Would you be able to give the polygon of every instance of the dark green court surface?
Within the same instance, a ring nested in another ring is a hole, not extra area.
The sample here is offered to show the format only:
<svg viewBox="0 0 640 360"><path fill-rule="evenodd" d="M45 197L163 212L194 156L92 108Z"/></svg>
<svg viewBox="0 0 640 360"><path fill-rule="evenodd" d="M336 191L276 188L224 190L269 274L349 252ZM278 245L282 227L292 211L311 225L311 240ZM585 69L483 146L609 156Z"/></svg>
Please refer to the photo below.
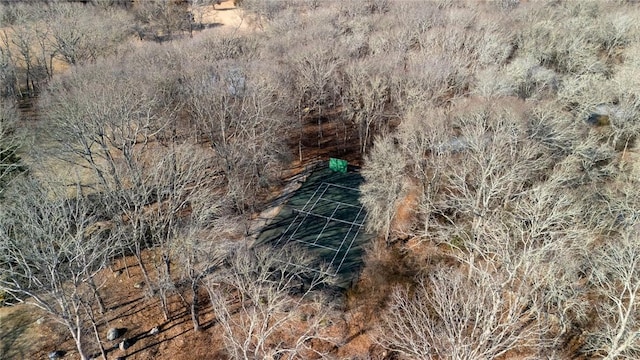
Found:
<svg viewBox="0 0 640 360"><path fill-rule="evenodd" d="M324 167L313 172L299 189L292 195L272 222L265 227L258 237L258 243L279 246L292 243L306 249L330 267L328 271L316 269L334 277L341 286L347 286L356 277L362 263L363 245L372 238L364 229L366 213L359 201L359 187L363 180L362 176L351 168L347 173L336 172Z"/></svg>

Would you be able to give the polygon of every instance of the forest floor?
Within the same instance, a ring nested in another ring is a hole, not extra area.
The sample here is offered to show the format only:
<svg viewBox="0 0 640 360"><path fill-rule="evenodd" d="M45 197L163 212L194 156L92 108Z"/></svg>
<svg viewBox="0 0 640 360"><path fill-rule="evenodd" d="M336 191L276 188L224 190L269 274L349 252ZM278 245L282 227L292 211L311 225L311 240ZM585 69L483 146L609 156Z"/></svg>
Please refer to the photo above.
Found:
<svg viewBox="0 0 640 360"><path fill-rule="evenodd" d="M126 328L125 336L115 341L104 343L109 358L122 357L128 359L162 359L183 360L226 359L221 330L216 324L213 312L204 293L200 295L201 331L194 332L188 310L177 295L170 298L171 319L165 320L157 299L144 297L144 289L138 289L142 277L132 258L127 258L129 276L124 267L124 261L118 261L113 271L107 269L101 275L105 281L104 296L108 309L106 319L99 325L99 331L103 338L109 328ZM0 359L47 359L47 354L55 350L66 351L65 359L78 359L74 343L66 329L40 311L24 304L12 307L0 308ZM358 308L343 313L342 318L330 319L335 324L333 331L341 337L340 346L336 346L332 354L339 358L384 358L368 335L366 327L372 312L363 312ZM129 349L122 351L116 346L124 337L133 343ZM158 327L160 333L153 335L148 334L153 327ZM99 355L98 349L91 349L92 354ZM145 256L152 256L152 252L146 252ZM88 333L87 338L94 337Z"/></svg>

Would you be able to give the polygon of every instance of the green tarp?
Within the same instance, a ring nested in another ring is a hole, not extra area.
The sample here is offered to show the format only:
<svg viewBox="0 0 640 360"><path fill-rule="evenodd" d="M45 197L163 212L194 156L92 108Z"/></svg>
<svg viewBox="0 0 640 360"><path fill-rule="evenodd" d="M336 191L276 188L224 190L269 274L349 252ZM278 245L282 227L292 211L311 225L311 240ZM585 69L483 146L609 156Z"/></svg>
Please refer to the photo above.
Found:
<svg viewBox="0 0 640 360"><path fill-rule="evenodd" d="M348 164L346 160L338 159L334 158L330 158L329 164L329 168L334 171L342 173L346 173L347 171L347 166Z"/></svg>

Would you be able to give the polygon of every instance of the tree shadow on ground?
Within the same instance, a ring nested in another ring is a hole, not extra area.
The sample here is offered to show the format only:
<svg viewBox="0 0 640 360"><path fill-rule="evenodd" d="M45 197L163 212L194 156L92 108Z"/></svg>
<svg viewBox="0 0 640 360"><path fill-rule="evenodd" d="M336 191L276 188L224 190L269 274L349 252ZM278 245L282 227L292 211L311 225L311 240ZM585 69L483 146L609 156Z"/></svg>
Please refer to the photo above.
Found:
<svg viewBox="0 0 640 360"><path fill-rule="evenodd" d="M17 309L0 319L1 326L0 327L0 356L4 359L22 359L28 357L29 351L34 342L27 334L28 327L33 323L33 315L29 312L23 309Z"/></svg>
<svg viewBox="0 0 640 360"><path fill-rule="evenodd" d="M185 327L185 329L169 337L158 338L158 334L169 330L175 327L184 324L190 320L184 316L176 317L176 320L169 321L159 326L160 332L157 334L153 335L148 331L139 334L128 339L128 345L131 346L144 339L152 337L157 337L155 341L151 341L142 347L126 354L125 358L131 358L135 355L149 349L154 347L164 342L167 342L179 337L189 332L189 331L193 331L193 327ZM166 326L170 324L170 326Z"/></svg>

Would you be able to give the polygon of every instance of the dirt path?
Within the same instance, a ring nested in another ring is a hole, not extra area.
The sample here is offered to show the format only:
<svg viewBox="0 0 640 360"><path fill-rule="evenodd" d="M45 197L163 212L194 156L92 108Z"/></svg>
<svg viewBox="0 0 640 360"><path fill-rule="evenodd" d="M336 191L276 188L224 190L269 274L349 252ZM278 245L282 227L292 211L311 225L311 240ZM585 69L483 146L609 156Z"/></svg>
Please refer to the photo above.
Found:
<svg viewBox="0 0 640 360"><path fill-rule="evenodd" d="M225 31L243 31L250 30L249 22L242 9L237 8L233 3L233 0L227 0L229 1L224 1L217 5L202 6L193 8L192 11L195 17L196 22L200 22L213 28Z"/></svg>

